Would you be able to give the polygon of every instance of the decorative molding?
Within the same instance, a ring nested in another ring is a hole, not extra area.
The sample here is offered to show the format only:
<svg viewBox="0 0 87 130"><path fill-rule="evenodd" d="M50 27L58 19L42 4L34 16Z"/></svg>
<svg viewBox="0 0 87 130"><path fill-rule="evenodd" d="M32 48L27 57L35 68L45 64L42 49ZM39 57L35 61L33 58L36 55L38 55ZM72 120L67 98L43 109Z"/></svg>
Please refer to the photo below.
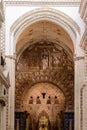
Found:
<svg viewBox="0 0 87 130"><path fill-rule="evenodd" d="M8 119L9 115L8 117L9 113L9 104L8 99L9 101L9 94L7 89L7 98L6 111L6 130L8 130L8 126L9 118Z"/></svg>
<svg viewBox="0 0 87 130"><path fill-rule="evenodd" d="M43 82L41 83L47 83L45 82L50 83L56 85L58 88L62 90L66 98L67 103L68 101L68 106L72 105L71 106L73 109L73 100L72 102L74 94L73 96L72 93L74 92L71 91L70 86L65 87L64 85L60 83L61 82L57 80L52 78L52 75L50 73L48 74L47 75L48 71L44 73L47 73L43 75L42 76L42 71L38 71L35 73L39 74L36 76L34 72L29 72L31 73L28 72L16 74L18 76L21 78L22 78L22 83L20 79L19 82L20 83L17 83L17 78L16 81L16 92L15 90L16 94L15 92L16 98L15 100L16 104L16 105L20 105L21 97L23 96L23 92L26 90L27 91L35 84L39 83ZM20 84L19 88L17 85L17 84ZM35 78L32 78L32 82L30 78L33 77ZM25 81L28 80L28 82Z"/></svg>
<svg viewBox="0 0 87 130"><path fill-rule="evenodd" d="M87 50L87 28L86 28L82 38L80 44L81 47L85 50Z"/></svg>
<svg viewBox="0 0 87 130"><path fill-rule="evenodd" d="M0 51L3 53L5 53L5 6L3 0L1 0L0 3L0 22L2 22L0 28ZM1 19L2 19L2 20L1 21Z"/></svg>
<svg viewBox="0 0 87 130"><path fill-rule="evenodd" d="M74 57L74 61L77 61L85 59L84 58L84 56L80 56L78 57Z"/></svg>
<svg viewBox="0 0 87 130"><path fill-rule="evenodd" d="M81 120L80 126L81 130L83 130L83 91L86 86L86 84L85 84L81 87L80 92L80 122Z"/></svg>
<svg viewBox="0 0 87 130"><path fill-rule="evenodd" d="M2 23L5 19L4 10L4 2L1 0L0 1L0 27Z"/></svg>
<svg viewBox="0 0 87 130"><path fill-rule="evenodd" d="M5 20L2 24L2 26L0 32L0 48L2 53L4 54L5 52Z"/></svg>
<svg viewBox="0 0 87 130"><path fill-rule="evenodd" d="M65 96L69 106L68 105L69 110L71 110L73 109L74 97L74 77L74 64L69 55L62 47L55 45L51 43L44 42L43 44L41 43L36 44L29 47L23 52L19 60L16 65L16 90L15 88L16 96L16 102L19 103L19 97L21 101L21 93L23 97L23 94L24 90L28 89L33 86L32 85L37 83L40 82L48 82L54 84L60 88L63 92Z"/></svg>
<svg viewBox="0 0 87 130"><path fill-rule="evenodd" d="M30 11L21 16L20 18L16 20L16 21L11 27L11 32L17 28L16 26L21 22L21 19L23 21L19 27L18 30L20 28L23 23L23 27L24 25L24 22L26 22L25 24L30 23L30 24L35 21L35 22L39 20L40 22L40 19L47 19L47 17L50 21L50 19L54 20L54 22L59 19L58 23L59 21L60 23L65 25L67 21L68 25L67 23L69 29L73 29L72 30L75 34L76 35L75 31L77 31L80 35L80 28L74 20L73 22L73 18L72 20L69 16L62 12L58 10L51 8L42 8L44 9L40 8L39 9L35 9L32 11ZM32 20L29 20L30 19Z"/></svg>
<svg viewBox="0 0 87 130"><path fill-rule="evenodd" d="M81 0L81 2L80 6L79 11L81 15L81 16L85 23L87 23L87 0Z"/></svg>
<svg viewBox="0 0 87 130"><path fill-rule="evenodd" d="M15 54L14 56L10 55L6 55L5 57L11 59L16 60Z"/></svg>
<svg viewBox="0 0 87 130"><path fill-rule="evenodd" d="M68 0L59 0L61 1L53 0L39 0L35 1L37 0L34 1L30 0L32 1L25 0L27 1L21 0L22 1L18 0L20 1L14 0L15 1L6 0L4 1L6 4L6 5L10 6L8 5L15 6L21 6L19 5L24 6L40 6L38 5L43 6L79 6L80 4L80 0L72 0L74 1L70 0L72 1Z"/></svg>
<svg viewBox="0 0 87 130"><path fill-rule="evenodd" d="M5 86L5 87L9 88L7 87L10 87L9 83L7 79L3 74L4 73L0 72L0 79L3 83Z"/></svg>
<svg viewBox="0 0 87 130"><path fill-rule="evenodd" d="M85 79L85 83L87 80L87 50L85 50L85 67L84 65L85 69L85 74L84 72Z"/></svg>
<svg viewBox="0 0 87 130"><path fill-rule="evenodd" d="M36 22L43 20L45 20L53 22L64 28L66 31L70 36L74 44L75 44L76 38L78 33L79 36L80 34L80 29L78 25L68 16L60 11L50 8L38 8L40 9L36 9L32 11L28 12L23 15L18 19L17 19L11 27L10 32L11 30L11 38L13 39L14 36L14 41L11 42L14 42L15 40L15 43L10 43L13 44L13 50L16 50L16 44L19 36L24 29L30 25Z"/></svg>

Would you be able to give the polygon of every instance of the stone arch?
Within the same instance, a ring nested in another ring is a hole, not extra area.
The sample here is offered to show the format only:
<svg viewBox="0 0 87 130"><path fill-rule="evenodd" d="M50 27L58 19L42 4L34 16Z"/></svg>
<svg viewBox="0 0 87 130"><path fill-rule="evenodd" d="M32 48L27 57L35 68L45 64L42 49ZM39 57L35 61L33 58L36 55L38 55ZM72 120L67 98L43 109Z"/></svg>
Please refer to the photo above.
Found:
<svg viewBox="0 0 87 130"><path fill-rule="evenodd" d="M19 60L19 59L24 51L29 47L29 45L29 44L25 44L17 54L16 52L17 56L17 64ZM61 46L65 49L72 59L73 57L73 51L71 51L71 47L70 49L67 45L64 45L61 41ZM39 44L37 42L32 42L30 45L32 45ZM55 43L54 42L54 44L55 44Z"/></svg>
<svg viewBox="0 0 87 130"><path fill-rule="evenodd" d="M38 127L42 127L42 125L46 125L47 127L49 127L49 122L50 122L48 113L45 111L43 109L41 113L39 113L39 117L38 117ZM43 119L45 119L45 121L43 121ZM41 121L42 120L42 121Z"/></svg>
<svg viewBox="0 0 87 130"><path fill-rule="evenodd" d="M57 81L56 79L56 81L51 79L50 81L50 77L47 78L49 79L45 79L45 78L41 81L40 77L38 80L36 77L36 81L33 82L32 80L31 84L29 79L29 83L27 80L27 86L24 85L26 81L24 80L25 81L21 82L20 87L16 88L17 92L16 90L16 100L15 98L16 103L15 101L16 105L15 103L17 109L18 106L21 110L22 108L21 107L22 97L24 97L25 93L31 88L33 88L31 87L39 83L46 83L51 84L55 86L56 86L56 90L57 88L61 90L64 95L66 99L66 102L69 104L65 104L69 106L66 106L66 108L67 110L70 106L73 107L73 102L71 88L70 90L69 85L66 89L64 85L59 82L61 81ZM26 75L25 78L27 79ZM69 90L69 94L68 92Z"/></svg>
<svg viewBox="0 0 87 130"><path fill-rule="evenodd" d="M86 92L87 91L87 87L86 82L85 85L84 83L80 89L80 122L81 120L80 126L81 130L85 129L84 128L84 115L86 115L84 111L85 111L84 108L85 110L84 103L85 105L84 96L86 99L84 92ZM87 78L86 74L87 72L87 59L86 61L87 57L87 28L86 28L81 40L80 45L84 51L85 54L84 58L85 56L85 81ZM87 121L87 120L86 119L86 121Z"/></svg>
<svg viewBox="0 0 87 130"><path fill-rule="evenodd" d="M63 73L63 75L61 75L62 73L61 69L59 69L57 68L55 72L55 68L53 72L51 68L51 71L49 67L48 67L49 69L44 71L44 70L40 63L41 62L38 62L40 65L39 67L38 65L38 69L36 69L32 71L31 71L33 68L30 69L29 67L26 72L26 69L25 70L24 68L25 61L24 63L23 62L24 61L20 59L22 62L18 61L20 62L18 63L22 63L23 63L23 65L23 69L19 70L19 69L16 69L16 73L17 71L18 70L18 73L15 74L17 74L16 77L16 95L19 95L17 96L16 96L16 105L20 106L19 105L21 104L17 103L18 102L19 102L22 96L25 89L28 88L28 89L34 85L35 84L39 82L41 83L42 82L48 82L54 84L60 88L65 94L66 100L69 101L68 105L72 107L73 110L73 102L70 101L73 101L74 97L73 97L74 95L74 91L70 91L73 89L73 84L74 86L72 79L73 81L73 68L71 67L71 68L72 72L72 75L70 70L69 72L66 67L67 72L65 73L69 73L67 75ZM32 56L28 55L27 59L28 57L28 61L30 56L32 60L33 61L33 60ZM37 50L35 53L36 57L37 56L36 53L40 51L39 50L35 49L36 50ZM27 50L26 49L24 53L29 51ZM72 65L71 64L69 65L72 66L73 64L73 62L72 60ZM32 52L29 53L32 54ZM41 53L38 54L41 55ZM35 58L36 59L38 60L39 59ZM63 64L62 62L61 66ZM63 59L64 61L64 56ZM25 67L26 68L27 68L27 66ZM26 89L26 91L25 94L27 91ZM66 58L68 58L67 56ZM24 59L26 59L25 57ZM39 60L41 61L41 59ZM35 63L37 61L34 62ZM68 63L67 61L66 63ZM20 66L19 68L21 68ZM65 81L65 85L64 83ZM73 96L71 96L72 94ZM34 54L34 51L33 52ZM62 60L62 57L61 58ZM27 61L26 62L27 64Z"/></svg>
<svg viewBox="0 0 87 130"><path fill-rule="evenodd" d="M84 91L87 91L87 85L85 84L83 84L80 90L80 122L81 120L80 126L81 130L83 130L83 128L84 124L83 126L84 119L83 118L84 114L83 110L84 106L83 108L84 103L83 98L84 100L84 93L83 95Z"/></svg>
<svg viewBox="0 0 87 130"><path fill-rule="evenodd" d="M81 40L80 45L83 50L85 54L84 53L85 65L85 81L87 78L86 74L87 72L87 28L86 28ZM83 85L81 88L80 93L80 97L81 95L82 94L85 87L87 87L86 85ZM82 97L81 100L82 102Z"/></svg>
<svg viewBox="0 0 87 130"><path fill-rule="evenodd" d="M74 48L75 47L76 37L77 39L77 34L80 34L80 30L79 26L74 22L76 21L73 21L70 17L63 13L54 9L48 8L50 9L45 8L43 9L39 8L41 9L36 9L32 11L26 13L14 22L15 23L11 26L10 30L11 34L11 43L13 46L13 52L16 53L16 44L19 36L24 29L28 26L36 22L43 20L51 21L51 22L55 23L64 28L71 38L74 44Z"/></svg>
<svg viewBox="0 0 87 130"><path fill-rule="evenodd" d="M86 50L87 46L87 28L86 28L82 38L80 43L80 47L81 46L83 50Z"/></svg>
<svg viewBox="0 0 87 130"><path fill-rule="evenodd" d="M73 42L74 45L77 37L77 34L80 34L80 30L77 24L71 19L63 13L62 13L59 11L57 11L53 9L37 9L31 12L29 12L25 14L15 22L12 26L10 32L11 30L11 43L13 47L13 52L16 53L16 44L18 39L20 35L23 31L26 28L30 25L36 22L43 20L51 21L51 22L55 23L63 28L64 28L64 29L71 38L71 39ZM28 85L28 87L30 87L34 84L38 82L44 81L42 82L48 82L47 80L49 80L49 82L52 82L58 86L62 83L58 82L57 83L57 79L51 79L53 78L49 76L51 75L41 76L41 74L37 75L39 76L35 76L35 81L31 81L31 83L28 77L28 81L27 78L25 79L26 76L22 75L23 77L23 82L20 83L20 79L19 82L21 85L21 87L17 88L16 89L18 94L19 92L20 96L16 97L16 102L17 100L16 104L20 109L20 104L18 102L20 101L21 95L25 89L24 86L24 82L25 84L27 79ZM69 87L65 88L62 84L60 89L64 91L66 95L65 94L67 102L70 101L72 97L71 98L71 93L67 93L69 92L67 91L71 89ZM70 105L74 106L73 105L69 102L69 105Z"/></svg>

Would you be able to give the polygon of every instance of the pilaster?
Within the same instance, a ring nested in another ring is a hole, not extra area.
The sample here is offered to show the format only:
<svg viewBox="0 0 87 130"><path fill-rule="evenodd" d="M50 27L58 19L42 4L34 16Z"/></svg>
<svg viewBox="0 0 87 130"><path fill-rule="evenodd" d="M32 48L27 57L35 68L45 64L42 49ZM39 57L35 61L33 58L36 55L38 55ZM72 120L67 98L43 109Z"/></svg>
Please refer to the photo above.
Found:
<svg viewBox="0 0 87 130"><path fill-rule="evenodd" d="M6 62L7 60L7 65L9 69L10 85L9 92L9 100L8 98L9 102L8 107L9 108L8 115L8 130L14 130L14 118L15 104L15 62L14 58L7 57Z"/></svg>
<svg viewBox="0 0 87 130"><path fill-rule="evenodd" d="M74 92L75 90L75 95L74 100L75 98L75 130L81 130L81 126L80 123L81 125L81 121L80 112L81 112L80 109L80 88L82 87L84 80L84 57L82 56L78 57L75 57L75 85Z"/></svg>
<svg viewBox="0 0 87 130"><path fill-rule="evenodd" d="M0 130L1 128L1 115L2 107L0 103L0 105Z"/></svg>

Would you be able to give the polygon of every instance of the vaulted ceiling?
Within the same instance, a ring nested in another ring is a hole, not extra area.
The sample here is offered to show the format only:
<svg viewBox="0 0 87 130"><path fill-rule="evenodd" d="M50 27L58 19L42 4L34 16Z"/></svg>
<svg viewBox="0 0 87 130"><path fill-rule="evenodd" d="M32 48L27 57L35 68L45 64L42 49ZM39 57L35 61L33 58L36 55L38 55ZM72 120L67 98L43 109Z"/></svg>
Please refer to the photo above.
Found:
<svg viewBox="0 0 87 130"><path fill-rule="evenodd" d="M47 21L41 21L36 23L35 23L31 25L24 30L19 37L16 48L17 50L17 54L19 54L23 52L23 50L31 44L38 42L45 41L47 41L59 44L59 45L65 47L63 48L68 48L68 52L70 48L71 52L75 51L74 50L72 41L70 37L66 31L61 27L51 22Z"/></svg>

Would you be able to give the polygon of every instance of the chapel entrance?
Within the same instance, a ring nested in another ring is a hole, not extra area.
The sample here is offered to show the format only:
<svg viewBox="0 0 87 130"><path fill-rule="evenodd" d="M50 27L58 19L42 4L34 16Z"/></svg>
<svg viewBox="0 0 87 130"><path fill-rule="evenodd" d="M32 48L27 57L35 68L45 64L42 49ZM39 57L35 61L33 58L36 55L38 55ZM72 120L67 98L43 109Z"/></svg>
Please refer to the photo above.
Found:
<svg viewBox="0 0 87 130"><path fill-rule="evenodd" d="M49 123L49 121L47 117L46 116L42 116L39 118L39 122L37 123L39 123L38 128L38 130L48 130L50 128Z"/></svg>
<svg viewBox="0 0 87 130"><path fill-rule="evenodd" d="M64 29L57 25L53 23L46 21L41 21L36 23L35 23L25 29L21 35L20 35L17 46L17 53L18 57L16 67L16 76L15 103L15 130L59 130L57 129L64 130L70 130L70 129L74 130L74 70L73 53L73 49L71 50L72 46L71 42L72 42L69 36L65 31ZM26 40L26 45L25 43Z"/></svg>

